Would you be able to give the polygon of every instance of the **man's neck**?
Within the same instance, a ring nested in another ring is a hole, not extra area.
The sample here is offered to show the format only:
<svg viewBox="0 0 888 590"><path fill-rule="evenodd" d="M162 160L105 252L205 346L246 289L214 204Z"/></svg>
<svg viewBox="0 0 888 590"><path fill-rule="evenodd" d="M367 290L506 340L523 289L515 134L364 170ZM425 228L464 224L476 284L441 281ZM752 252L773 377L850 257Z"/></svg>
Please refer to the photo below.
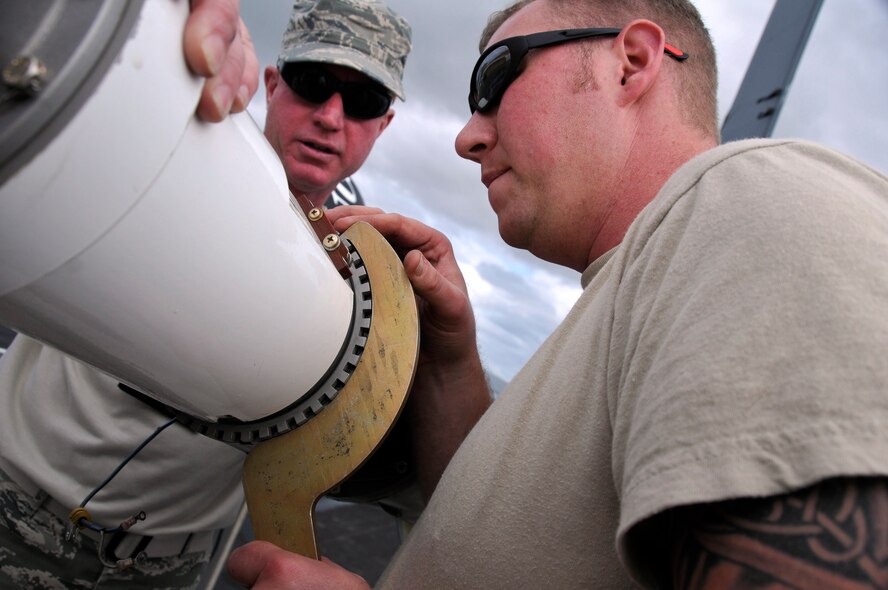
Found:
<svg viewBox="0 0 888 590"><path fill-rule="evenodd" d="M623 177L619 185L625 188L615 201L615 208L593 242L586 265L621 243L629 227L647 205L654 200L663 186L674 173L686 163L698 155L717 146L718 142L713 138L709 138L690 130L681 136L677 136L672 132L661 130L658 134L658 138L671 138L653 142L648 138L641 138L633 144L637 146L652 146L644 151L634 150L623 172Z"/></svg>

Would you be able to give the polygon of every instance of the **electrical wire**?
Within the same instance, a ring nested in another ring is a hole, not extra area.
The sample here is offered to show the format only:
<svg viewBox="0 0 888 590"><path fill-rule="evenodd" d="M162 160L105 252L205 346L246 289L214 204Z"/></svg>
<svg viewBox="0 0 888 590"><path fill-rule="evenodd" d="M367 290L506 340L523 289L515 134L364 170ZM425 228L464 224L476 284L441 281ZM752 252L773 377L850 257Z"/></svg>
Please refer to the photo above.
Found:
<svg viewBox="0 0 888 590"><path fill-rule="evenodd" d="M136 556L124 559L110 560L105 553L105 539L107 535L127 530L139 521L146 520L146 513L142 511L128 518L113 528L102 527L93 522L85 506L95 495L111 482L116 475L146 446L163 431L177 421L175 417L158 427L121 462L108 477L87 495L78 507L73 510L69 517L71 523L66 535L66 540L71 540L77 528L86 528L99 534L99 538L96 544L98 557L102 564L108 567L115 567L122 571L138 563L143 563L146 558L145 551Z"/></svg>
<svg viewBox="0 0 888 590"><path fill-rule="evenodd" d="M72 537L74 526L81 528L86 528L103 534L116 532L128 529L138 521L145 520L146 516L145 512L141 511L136 515L132 516L113 528L103 527L94 523L85 508L88 502L100 491L111 482L116 475L146 446L168 427L178 421L175 417L160 426L131 452L113 471L108 477L89 493L75 510L71 514L72 527L68 530L67 538Z"/></svg>
<svg viewBox="0 0 888 590"><path fill-rule="evenodd" d="M85 508L86 504L118 474L126 465L132 459L146 446L164 430L178 420L174 417L167 422L160 426L125 458L106 479L87 495L84 500L80 503L80 508Z"/></svg>

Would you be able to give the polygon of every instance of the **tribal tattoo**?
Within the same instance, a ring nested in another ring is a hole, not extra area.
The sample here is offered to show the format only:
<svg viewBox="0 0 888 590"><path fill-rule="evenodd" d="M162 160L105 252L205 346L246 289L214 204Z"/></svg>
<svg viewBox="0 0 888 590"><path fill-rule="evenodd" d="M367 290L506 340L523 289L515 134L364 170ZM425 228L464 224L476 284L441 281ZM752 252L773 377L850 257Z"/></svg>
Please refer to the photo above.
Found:
<svg viewBox="0 0 888 590"><path fill-rule="evenodd" d="M881 478L841 478L825 481L792 494L760 499L747 499L678 509L668 512L668 526L678 536L669 536L674 541L671 577L671 587L694 590L714 588L725 589L862 589L888 589L888 480Z"/></svg>

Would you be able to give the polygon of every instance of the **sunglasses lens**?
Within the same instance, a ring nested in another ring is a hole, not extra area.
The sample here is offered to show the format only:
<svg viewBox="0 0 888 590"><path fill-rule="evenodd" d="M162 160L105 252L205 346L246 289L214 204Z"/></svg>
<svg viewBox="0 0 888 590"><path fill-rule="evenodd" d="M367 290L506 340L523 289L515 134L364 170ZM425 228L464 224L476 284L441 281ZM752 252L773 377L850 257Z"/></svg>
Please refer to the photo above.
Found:
<svg viewBox="0 0 888 590"><path fill-rule="evenodd" d="M359 83L351 85L342 91L344 109L347 115L357 119L372 119L384 115L390 107L392 100L387 91L374 84Z"/></svg>
<svg viewBox="0 0 888 590"><path fill-rule="evenodd" d="M510 50L507 46L499 46L483 57L476 67L476 72L472 82L473 91L470 96L470 107L472 111L478 110L482 112L494 106L498 103L509 83L512 67L512 62Z"/></svg>
<svg viewBox="0 0 888 590"><path fill-rule="evenodd" d="M383 86L372 82L343 82L323 67L309 63L299 63L286 65L281 75L293 92L305 100L317 104L325 103L334 93L339 92L342 97L344 114L357 119L372 119L384 115L391 106L392 98Z"/></svg>
<svg viewBox="0 0 888 590"><path fill-rule="evenodd" d="M326 72L321 68L311 66L293 65L288 65L282 73L284 80L294 93L305 100L317 104L322 103L329 99L335 91Z"/></svg>

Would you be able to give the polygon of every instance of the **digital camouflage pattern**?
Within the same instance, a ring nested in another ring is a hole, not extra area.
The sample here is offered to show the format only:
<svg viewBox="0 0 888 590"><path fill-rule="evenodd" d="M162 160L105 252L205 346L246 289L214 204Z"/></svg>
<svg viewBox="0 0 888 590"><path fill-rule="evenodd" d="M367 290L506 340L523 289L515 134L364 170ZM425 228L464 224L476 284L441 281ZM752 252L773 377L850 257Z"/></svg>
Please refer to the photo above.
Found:
<svg viewBox="0 0 888 590"><path fill-rule="evenodd" d="M405 99L402 81L405 63L411 48L411 28L407 21L382 3L372 0L296 0L287 29L284 34L277 65L279 69L287 62L319 62L336 64L354 69L379 82L399 98Z"/></svg>
<svg viewBox="0 0 888 590"><path fill-rule="evenodd" d="M105 567L98 557L94 540L79 535L70 541L65 540L66 523L41 505L35 498L27 494L0 469L0 589L53 590L83 589L94 590L152 590L197 588L205 565L210 559L209 552L191 553L173 557L148 559L144 564L136 565L122 571L117 568Z"/></svg>

